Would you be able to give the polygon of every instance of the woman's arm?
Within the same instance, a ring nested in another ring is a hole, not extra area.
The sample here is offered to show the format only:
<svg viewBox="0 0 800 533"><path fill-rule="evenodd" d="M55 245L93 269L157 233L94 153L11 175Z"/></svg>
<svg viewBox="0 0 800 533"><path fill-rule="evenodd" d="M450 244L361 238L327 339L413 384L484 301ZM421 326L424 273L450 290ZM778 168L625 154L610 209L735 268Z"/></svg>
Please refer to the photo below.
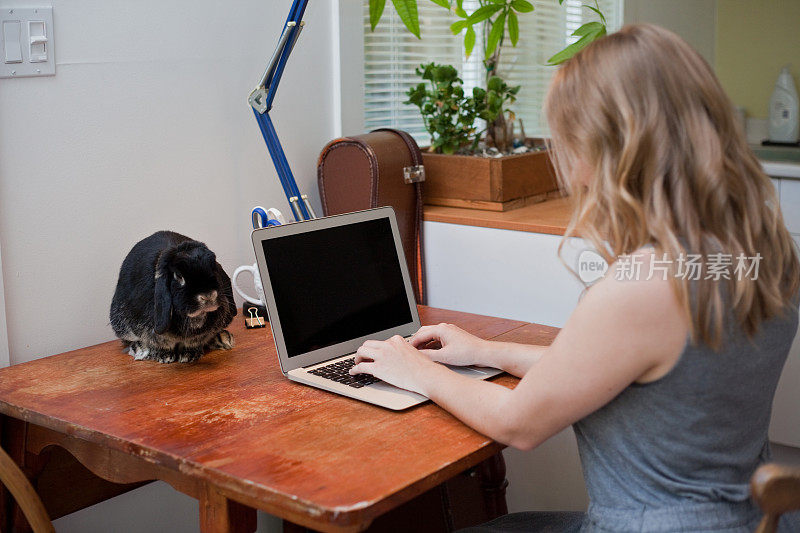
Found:
<svg viewBox="0 0 800 533"><path fill-rule="evenodd" d="M531 345L507 342L490 342L491 346L492 354L487 364L481 366L487 366L500 369L516 377L523 377L535 363L537 363L547 350L547 346Z"/></svg>
<svg viewBox="0 0 800 533"><path fill-rule="evenodd" d="M497 368L517 377L522 377L541 356L546 347L541 346L483 340L452 324L442 323L434 326L423 326L410 340L411 344L434 361L460 366L473 365ZM431 342L441 347L434 349L426 348Z"/></svg>
<svg viewBox="0 0 800 533"><path fill-rule="evenodd" d="M359 350L353 373L366 372L398 386L424 394L470 426L494 439L521 449L533 448L557 432L606 404L634 381L651 381L664 375L676 362L685 345L688 327L668 281L657 278L651 280L619 281L609 276L588 291L552 345L542 350L540 359L531 366L515 389L511 390L495 384L463 377L436 363L399 337L386 342L368 341ZM643 272L647 272L648 259L644 257Z"/></svg>

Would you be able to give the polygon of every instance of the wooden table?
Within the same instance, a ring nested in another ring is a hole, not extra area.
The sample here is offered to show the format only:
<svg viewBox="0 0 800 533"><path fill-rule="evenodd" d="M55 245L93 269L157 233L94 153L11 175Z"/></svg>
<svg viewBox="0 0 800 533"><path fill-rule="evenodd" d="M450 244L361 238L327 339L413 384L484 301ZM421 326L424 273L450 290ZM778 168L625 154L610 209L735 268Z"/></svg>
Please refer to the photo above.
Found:
<svg viewBox="0 0 800 533"><path fill-rule="evenodd" d="M52 519L152 480L161 480L199 500L201 531L254 531L256 508L307 527L325 531L356 531L365 529L376 518L498 453L503 446L472 430L430 402L403 412L395 412L292 382L281 374L269 329L244 330L240 315L231 327L237 346L230 352L212 352L193 364L163 364L133 360L116 341L0 369L0 404L2 445L36 485ZM557 330L516 321L444 310L420 307L422 323L452 322L486 339L502 336L508 340L550 342ZM24 520L6 496L0 499L0 530ZM63 459L56 471L45 466L55 454ZM517 380L504 374L495 380L511 387ZM65 449L80 462L70 465Z"/></svg>

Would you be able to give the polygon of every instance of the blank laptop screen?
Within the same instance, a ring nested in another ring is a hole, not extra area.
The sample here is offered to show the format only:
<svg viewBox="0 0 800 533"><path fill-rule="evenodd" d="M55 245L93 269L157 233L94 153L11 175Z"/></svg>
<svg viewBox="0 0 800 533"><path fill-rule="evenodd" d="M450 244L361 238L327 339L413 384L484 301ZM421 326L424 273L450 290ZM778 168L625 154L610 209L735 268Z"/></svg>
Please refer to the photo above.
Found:
<svg viewBox="0 0 800 533"><path fill-rule="evenodd" d="M288 355L291 357L405 324L413 321L389 218L373 220L264 240L262 245Z"/></svg>

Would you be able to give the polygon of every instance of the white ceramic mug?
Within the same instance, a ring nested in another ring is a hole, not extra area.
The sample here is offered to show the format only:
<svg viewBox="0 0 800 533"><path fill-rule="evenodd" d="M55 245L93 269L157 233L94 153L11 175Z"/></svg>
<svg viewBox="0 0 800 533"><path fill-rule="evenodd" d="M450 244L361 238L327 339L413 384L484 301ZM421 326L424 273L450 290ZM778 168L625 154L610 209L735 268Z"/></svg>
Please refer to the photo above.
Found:
<svg viewBox="0 0 800 533"><path fill-rule="evenodd" d="M251 265L242 265L235 270L232 277L232 284L234 289L248 302L255 305L266 307L266 300L257 264ZM257 295L255 298L246 294L238 284L237 279L240 274L246 271L250 272L253 276L253 280Z"/></svg>

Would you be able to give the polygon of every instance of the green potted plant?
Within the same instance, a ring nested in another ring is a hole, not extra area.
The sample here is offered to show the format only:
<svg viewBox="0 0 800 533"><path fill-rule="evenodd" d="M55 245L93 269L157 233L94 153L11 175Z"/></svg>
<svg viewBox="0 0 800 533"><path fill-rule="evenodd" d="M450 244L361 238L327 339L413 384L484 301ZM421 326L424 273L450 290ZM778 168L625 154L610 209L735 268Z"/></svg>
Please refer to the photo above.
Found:
<svg viewBox="0 0 800 533"><path fill-rule="evenodd" d="M509 106L513 104L521 88L508 86L498 74L498 67L506 38L515 47L519 39L518 16L534 11L534 6L526 0L479 0L479 5L471 14L464 10L462 0L429 0L454 12L459 19L450 28L454 34L463 34L465 52L468 56L474 52L479 25L483 25L485 38L482 51L486 73L486 89L476 88L466 95L456 69L449 65L422 64L416 71L423 81L408 90L406 104L418 106L426 128L431 135L431 144L423 156L426 172L426 203L503 211L543 199L557 188L553 170L542 139L524 139L524 131L514 139L515 116ZM600 21L587 23L573 33L579 40L550 58L548 64L555 65L564 62L590 42L605 34L606 22L596 3L584 6L600 14ZM394 7L410 32L421 38L416 0L393 0ZM373 30L378 23L385 7L385 0L370 0L370 20ZM515 140L517 145L517 153L513 153Z"/></svg>
<svg viewBox="0 0 800 533"><path fill-rule="evenodd" d="M431 63L419 67L416 72L424 81L409 89L407 103L419 107L426 128L431 135L431 144L423 154L426 173L425 199L428 204L495 210L507 210L536 199L543 199L548 193L557 189L547 153L543 151L528 151L518 154L503 155L493 146L495 157L475 157L479 144L498 116L505 113L507 105L513 103L519 87L510 87L496 75L488 80L486 89L476 87L467 95L455 67ZM487 127L480 129L476 126L480 118Z"/></svg>

